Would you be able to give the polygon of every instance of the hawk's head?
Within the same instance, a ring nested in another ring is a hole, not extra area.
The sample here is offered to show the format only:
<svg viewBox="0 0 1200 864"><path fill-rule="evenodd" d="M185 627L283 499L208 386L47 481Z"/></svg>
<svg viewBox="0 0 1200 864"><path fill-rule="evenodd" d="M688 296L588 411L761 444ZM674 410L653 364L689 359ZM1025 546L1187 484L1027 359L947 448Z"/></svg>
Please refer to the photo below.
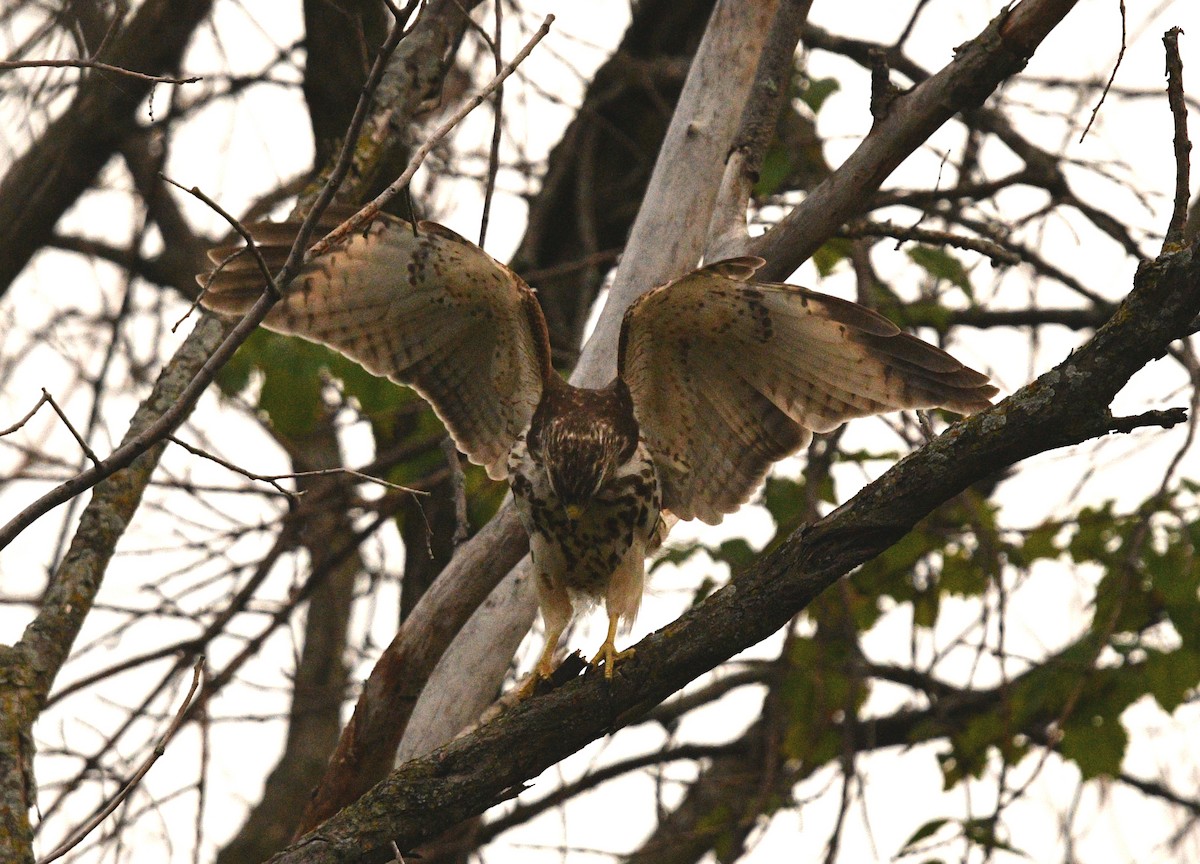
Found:
<svg viewBox="0 0 1200 864"><path fill-rule="evenodd" d="M618 382L605 390L587 392L603 398L579 399L580 392L556 387L547 390L532 421L528 438L531 454L544 466L552 489L570 518L577 519L618 470L636 451L638 430L628 392L622 383Z"/></svg>

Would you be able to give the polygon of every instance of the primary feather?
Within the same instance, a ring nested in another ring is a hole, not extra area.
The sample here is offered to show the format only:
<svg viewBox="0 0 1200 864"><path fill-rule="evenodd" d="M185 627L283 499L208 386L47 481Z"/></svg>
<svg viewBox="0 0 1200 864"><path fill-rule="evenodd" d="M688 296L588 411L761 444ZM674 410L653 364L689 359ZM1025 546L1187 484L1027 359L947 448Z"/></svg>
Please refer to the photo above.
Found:
<svg viewBox="0 0 1200 864"><path fill-rule="evenodd" d="M433 407L462 451L494 479L506 478L507 457L517 437L526 429L540 399L544 376L550 374L548 338L535 296L519 277L474 244L442 226L423 222L417 229L401 220L381 215L366 228L306 265L264 321L266 327L328 345L363 365L368 371L414 387ZM213 272L202 302L211 310L228 315L245 313L262 292L263 280L253 256L243 254ZM269 267L280 267L300 225L264 223L251 228ZM211 255L216 263L225 260L233 250L219 248Z"/></svg>
<svg viewBox="0 0 1200 864"><path fill-rule="evenodd" d="M772 464L808 443L813 432L828 432L850 419L898 409L944 407L964 414L987 407L997 391L983 374L965 366L944 351L903 332L890 321L860 305L791 285L750 281L761 259L741 258L716 263L648 292L627 311L622 328L618 373L629 388L642 435L659 469L664 506L683 519L698 518L714 524L746 500Z"/></svg>

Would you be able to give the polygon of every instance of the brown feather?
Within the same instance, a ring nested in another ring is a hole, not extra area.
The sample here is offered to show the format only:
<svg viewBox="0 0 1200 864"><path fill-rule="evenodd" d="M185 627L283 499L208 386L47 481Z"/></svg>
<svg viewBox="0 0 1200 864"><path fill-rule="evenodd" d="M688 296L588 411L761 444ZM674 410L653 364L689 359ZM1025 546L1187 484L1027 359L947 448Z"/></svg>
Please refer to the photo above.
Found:
<svg viewBox="0 0 1200 864"><path fill-rule="evenodd" d="M425 222L417 234L408 222L382 215L371 224L307 264L263 323L270 329L326 344L362 364L367 370L413 386L431 404L462 451L497 480L507 475L506 461L515 440L528 426L551 370L548 335L536 298L521 279L478 247L444 227ZM247 253L197 279L212 279L201 303L224 315L242 315L261 294L263 279L253 258ZM299 227L298 223L254 225L254 236L269 267L280 267ZM337 224L342 213L334 213L325 223Z"/></svg>
<svg viewBox="0 0 1200 864"><path fill-rule="evenodd" d="M758 259L735 259L715 263L646 294L625 314L619 348L619 375L629 387L641 432L659 468L664 507L685 519L697 517L714 524L745 501L773 463L808 443L812 432L827 432L851 418L899 409L944 407L961 412L982 410L997 391L984 375L963 365L944 351L901 331L893 322L858 304L791 285L749 282Z"/></svg>

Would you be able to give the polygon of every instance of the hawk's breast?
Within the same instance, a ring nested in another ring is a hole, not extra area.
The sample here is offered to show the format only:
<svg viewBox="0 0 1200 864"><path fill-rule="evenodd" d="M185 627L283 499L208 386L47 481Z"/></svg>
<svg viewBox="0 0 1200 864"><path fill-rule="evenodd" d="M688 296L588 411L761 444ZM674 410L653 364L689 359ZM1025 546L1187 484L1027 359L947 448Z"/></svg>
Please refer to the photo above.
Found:
<svg viewBox="0 0 1200 864"><path fill-rule="evenodd" d="M539 571L554 582L572 591L595 597L604 596L613 573L635 543L644 551L654 533L660 515L661 497L654 465L644 444L640 440L633 455L584 507L578 519L571 520L554 490L545 467L530 454L523 434L518 439L508 460L509 478L520 517L530 537L531 554Z"/></svg>

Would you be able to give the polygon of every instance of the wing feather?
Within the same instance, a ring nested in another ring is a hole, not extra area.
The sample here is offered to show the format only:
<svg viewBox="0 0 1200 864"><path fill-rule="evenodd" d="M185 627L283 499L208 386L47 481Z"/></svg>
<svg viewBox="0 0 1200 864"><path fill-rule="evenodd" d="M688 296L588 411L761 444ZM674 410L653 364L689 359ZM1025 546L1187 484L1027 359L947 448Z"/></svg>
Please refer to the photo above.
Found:
<svg viewBox="0 0 1200 864"><path fill-rule="evenodd" d="M440 225L423 222L418 231L402 220L381 215L371 225L306 265L263 323L268 328L325 344L361 364L370 372L412 386L430 403L462 451L496 480L507 476L507 458L515 439L526 429L540 399L545 376L551 374L548 338L542 314L533 293L518 276L472 243ZM243 315L263 292L263 281L256 261L238 245L217 248L208 253L217 268L196 278L207 287L201 304L222 315ZM250 228L270 269L281 267L300 223L260 223Z"/></svg>
<svg viewBox="0 0 1200 864"><path fill-rule="evenodd" d="M744 258L718 262L645 294L626 314L622 328L618 371L629 388L643 436L659 470L664 507L684 519L697 518L714 524L745 501L775 462L810 442L812 432L829 432L849 419L898 409L944 407L962 413L982 410L997 391L985 376L863 306L796 286L750 281L760 259Z"/></svg>

